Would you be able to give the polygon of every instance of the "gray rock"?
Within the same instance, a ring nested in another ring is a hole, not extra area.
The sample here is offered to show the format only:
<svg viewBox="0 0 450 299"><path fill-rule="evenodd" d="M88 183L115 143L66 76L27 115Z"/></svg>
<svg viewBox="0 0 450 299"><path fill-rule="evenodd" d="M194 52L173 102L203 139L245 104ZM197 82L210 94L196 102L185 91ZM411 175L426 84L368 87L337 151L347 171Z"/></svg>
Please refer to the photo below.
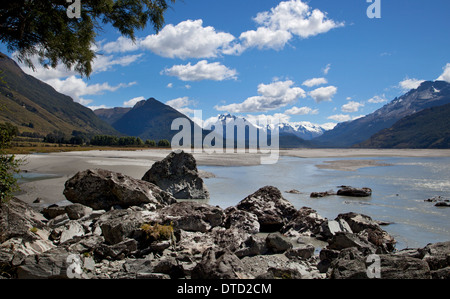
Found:
<svg viewBox="0 0 450 299"><path fill-rule="evenodd" d="M321 232L321 227L326 219L322 217L314 210L310 208L304 207L297 211L296 211L292 218L281 230L281 232L287 235L294 235L298 234L303 235L313 235L317 234Z"/></svg>
<svg viewBox="0 0 450 299"><path fill-rule="evenodd" d="M274 232L279 230L294 217L296 210L292 204L282 196L281 192L276 187L267 186L260 189L251 195L242 200L236 207L237 209L246 211L254 214L257 216L261 232Z"/></svg>
<svg viewBox="0 0 450 299"><path fill-rule="evenodd" d="M123 208L144 204L153 203L161 207L169 205L176 201L169 193L163 191L153 184L130 177L122 174L100 169L88 170L78 173L66 182L65 187L64 194L69 201L73 203L79 203L97 210L108 210L115 206L120 206Z"/></svg>
<svg viewBox="0 0 450 299"><path fill-rule="evenodd" d="M183 152L179 153L173 152L160 162L156 162L147 173L143 176L142 180L155 184L163 190L168 192L173 195L176 199L209 199L209 193L198 171L196 161L192 154Z"/></svg>
<svg viewBox="0 0 450 299"><path fill-rule="evenodd" d="M222 225L225 217L223 210L221 208L193 202L180 202L164 208L159 211L160 214L164 222L173 222L175 228L195 232L206 232L212 228Z"/></svg>
<svg viewBox="0 0 450 299"><path fill-rule="evenodd" d="M141 225L145 222L142 217L141 213L130 210L115 210L108 212L101 216L98 223L102 231L102 234L107 244L112 245L118 244L128 238L132 237L135 231L139 229Z"/></svg>
<svg viewBox="0 0 450 299"><path fill-rule="evenodd" d="M293 248L293 245L291 241L286 237L278 233L271 233L273 234L269 234L266 238L266 244L269 250L270 250L275 253L282 253L289 249Z"/></svg>
<svg viewBox="0 0 450 299"><path fill-rule="evenodd" d="M90 215L92 214L93 210L92 208L79 204L72 204L74 205L69 205L65 207L65 211L68 215L71 220L77 220Z"/></svg>
<svg viewBox="0 0 450 299"><path fill-rule="evenodd" d="M341 196L358 197L368 197L372 195L372 190L369 188L356 188L348 186L342 186L342 188L337 191L337 195Z"/></svg>
<svg viewBox="0 0 450 299"><path fill-rule="evenodd" d="M67 258L71 254L63 248L55 248L44 253L37 255L33 255L29 256L25 259L24 263L17 268L17 277L20 279L67 279L67 269L70 265L69 266L67 262Z"/></svg>
<svg viewBox="0 0 450 299"><path fill-rule="evenodd" d="M315 247L311 245L307 244L303 244L296 247L289 249L285 252L285 255L289 258L294 258L305 259L305 260L310 258L314 255Z"/></svg>
<svg viewBox="0 0 450 299"><path fill-rule="evenodd" d="M64 228L61 233L59 241L61 244L78 236L83 236L85 233L83 226L79 223L75 221L71 220L64 227Z"/></svg>
<svg viewBox="0 0 450 299"><path fill-rule="evenodd" d="M257 234L260 230L260 225L258 221L258 217L254 214L243 210L239 210L235 207L230 207L225 210L226 217L224 222L225 228L238 228L243 230L251 234Z"/></svg>
<svg viewBox="0 0 450 299"><path fill-rule="evenodd" d="M211 248L204 252L202 259L196 266L192 271L191 275L192 279L236 279L245 278L244 275L245 272L243 263L236 255L228 250L224 250Z"/></svg>

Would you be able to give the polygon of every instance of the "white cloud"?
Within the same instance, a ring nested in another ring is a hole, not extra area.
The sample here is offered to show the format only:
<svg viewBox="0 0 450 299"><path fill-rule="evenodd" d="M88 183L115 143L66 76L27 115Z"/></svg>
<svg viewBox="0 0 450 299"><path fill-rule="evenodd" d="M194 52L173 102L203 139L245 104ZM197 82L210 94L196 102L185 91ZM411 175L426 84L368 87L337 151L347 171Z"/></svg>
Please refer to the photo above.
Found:
<svg viewBox="0 0 450 299"><path fill-rule="evenodd" d="M92 102L91 100L87 100L82 98L82 96L89 95L97 95L102 94L106 91L114 92L120 88L128 87L136 84L136 82L132 82L127 84L124 83L114 86L109 85L107 82L100 84L93 84L89 85L82 79L75 76L71 76L64 80L60 79L51 79L46 82L53 87L57 91L72 97L76 102L84 104L88 104Z"/></svg>
<svg viewBox="0 0 450 299"><path fill-rule="evenodd" d="M406 79L402 81L399 83L399 87L404 91L408 91L413 89L417 89L425 80L413 79L406 78Z"/></svg>
<svg viewBox="0 0 450 299"><path fill-rule="evenodd" d="M137 103L141 101L146 100L145 97L140 96L142 97L137 97L132 99L128 101L126 101L122 104L126 107L134 107Z"/></svg>
<svg viewBox="0 0 450 299"><path fill-rule="evenodd" d="M292 37L292 35L290 32L283 30L276 30L269 28L263 27L259 27L256 31L252 30L245 32L240 35L240 40L243 40L242 47L239 51L243 51L245 49L255 47L259 49L270 49L281 50L285 45Z"/></svg>
<svg viewBox="0 0 450 299"><path fill-rule="evenodd" d="M280 50L295 36L306 38L327 32L334 28L342 27L345 23L339 23L327 18L326 14L317 9L312 10L312 8L300 0L291 0L281 2L269 11L258 13L254 20L259 26L256 30L250 30L242 33L239 38L242 43L237 43L225 49L224 54L240 54L249 48L255 47L259 49L271 49Z"/></svg>
<svg viewBox="0 0 450 299"><path fill-rule="evenodd" d="M295 107L295 106L290 109L285 111L285 114L290 115L306 115L310 114L311 115L315 115L319 113L319 110L317 109L313 109L309 107Z"/></svg>
<svg viewBox="0 0 450 299"><path fill-rule="evenodd" d="M115 41L105 44L102 48L105 53L119 53L130 52L139 50L141 41L137 39L134 41L128 38L121 36Z"/></svg>
<svg viewBox="0 0 450 299"><path fill-rule="evenodd" d="M97 73L104 72L109 70L113 67L117 65L122 66L127 66L135 62L144 55L142 54L138 54L134 55L129 55L116 58L114 56L110 55L98 55L94 60L92 65L94 74Z"/></svg>
<svg viewBox="0 0 450 299"><path fill-rule="evenodd" d="M170 106L175 109L184 114L189 115L194 113L194 110L186 106L194 104L194 102L190 100L189 101L189 97L180 97L166 102L166 105Z"/></svg>
<svg viewBox="0 0 450 299"><path fill-rule="evenodd" d="M352 121L366 116L364 115L352 116L345 114L336 114L338 115L333 115L327 118L328 119L333 120L339 122L343 122Z"/></svg>
<svg viewBox="0 0 450 299"><path fill-rule="evenodd" d="M167 25L156 35L150 35L140 42L141 46L152 51L156 54L164 57L185 59L190 58L208 58L217 57L223 49L229 47L229 44L236 38L232 35L224 32L216 32L215 28L209 26L204 28L202 19L193 21L191 20L184 21L175 26L171 24Z"/></svg>
<svg viewBox="0 0 450 299"><path fill-rule="evenodd" d="M258 87L258 96L251 97L240 103L221 106L216 106L215 109L219 111L227 111L231 113L256 112L264 112L277 109L283 107L296 101L297 99L306 97L306 94L304 90L298 87L293 87L294 82L290 80L285 81L279 81L268 84L260 84Z"/></svg>
<svg viewBox="0 0 450 299"><path fill-rule="evenodd" d="M437 80L445 81L449 83L450 83L450 63L447 63L445 67L443 68L444 70L443 74L439 77L438 76Z"/></svg>
<svg viewBox="0 0 450 299"><path fill-rule="evenodd" d="M385 97L385 95L379 96L377 95L368 100L369 103L374 104L384 103L388 101Z"/></svg>
<svg viewBox="0 0 450 299"><path fill-rule="evenodd" d="M183 81L199 81L206 80L221 81L231 79L237 79L237 71L234 69L230 69L223 65L218 62L210 63L206 60L203 60L192 66L190 62L186 65L176 65L170 68L167 68L160 73L163 74L177 77Z"/></svg>
<svg viewBox="0 0 450 299"><path fill-rule="evenodd" d="M326 14L317 9L312 10L308 5L300 0L292 0L288 1L280 2L277 7L273 8L268 12L259 13L254 20L259 24L273 30L281 30L286 31L303 38L306 38L330 31L331 29L343 26L343 23L339 23L327 18Z"/></svg>
<svg viewBox="0 0 450 299"><path fill-rule="evenodd" d="M323 72L326 76L328 74L331 69L331 64L327 64L327 65L323 70Z"/></svg>
<svg viewBox="0 0 450 299"><path fill-rule="evenodd" d="M169 88L173 88L173 83L168 83L166 87Z"/></svg>
<svg viewBox="0 0 450 299"><path fill-rule="evenodd" d="M350 120L353 118L349 115L339 114L335 115L333 115L329 117L328 118L328 119L333 120L339 122L345 122Z"/></svg>
<svg viewBox="0 0 450 299"><path fill-rule="evenodd" d="M360 108L364 107L365 106L363 103L352 101L351 101L346 104L342 106L341 110L344 112L349 113L358 112Z"/></svg>
<svg viewBox="0 0 450 299"><path fill-rule="evenodd" d="M323 101L331 101L333 96L337 93L337 87L333 86L330 86L326 87L321 87L309 92L309 95L318 103L322 102Z"/></svg>
<svg viewBox="0 0 450 299"><path fill-rule="evenodd" d="M302 85L309 87L312 87L320 85L327 84L328 82L326 78L314 78L307 80L302 83Z"/></svg>

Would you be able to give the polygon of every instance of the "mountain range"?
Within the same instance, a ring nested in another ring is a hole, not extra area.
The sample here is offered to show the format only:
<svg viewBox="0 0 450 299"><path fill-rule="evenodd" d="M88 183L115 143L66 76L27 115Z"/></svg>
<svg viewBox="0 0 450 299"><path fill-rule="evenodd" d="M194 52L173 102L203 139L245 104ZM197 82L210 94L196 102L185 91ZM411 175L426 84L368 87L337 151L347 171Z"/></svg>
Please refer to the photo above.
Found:
<svg viewBox="0 0 450 299"><path fill-rule="evenodd" d="M57 131L70 136L75 131L91 135L128 135L157 141L163 139L171 140L177 132L170 130L173 120L179 118L188 119L193 131L202 129L185 115L175 109L152 98L139 102L132 108L99 109L94 112L88 108L76 102L71 98L58 92L49 85L23 72L17 64L7 56L0 52L0 122L9 122L18 127L20 132L35 134L42 136ZM449 148L450 91L450 83L443 81L425 81L418 87L395 99L376 111L359 119L339 124L332 130L307 122L287 123L279 123L280 146L285 148L312 147L342 148L351 147L390 148ZM208 120L203 131L203 136L209 133L207 125L223 126L230 120L242 122L247 126L268 132L274 129L270 126L257 127L245 119L228 114L224 114Z"/></svg>
<svg viewBox="0 0 450 299"><path fill-rule="evenodd" d="M34 133L45 136L46 134L58 131L70 136L74 130L85 133L89 135L102 134L119 135L120 133L96 116L92 110L78 103L74 102L72 98L58 92L49 85L23 72L22 70L14 61L0 52L0 122L9 122L18 127L20 132Z"/></svg>
<svg viewBox="0 0 450 299"><path fill-rule="evenodd" d="M111 124L114 129L125 135L139 137L144 140L154 140L156 141L164 139L171 140L177 132L171 130L172 121L178 118L184 118L189 121L193 133L194 127L201 130L196 124L185 115L181 113L177 110L153 98L149 98L148 100L143 100L139 102L132 108L121 108L103 109L95 110L96 115L105 121Z"/></svg>
<svg viewBox="0 0 450 299"><path fill-rule="evenodd" d="M350 147L364 142L382 130L390 128L399 121L404 118L429 108L441 106L450 103L450 83L443 81L425 81L418 88L410 91L374 112L366 116L353 121L346 122L338 124L334 129L326 132L321 136L314 139L317 147L335 147L339 148Z"/></svg>

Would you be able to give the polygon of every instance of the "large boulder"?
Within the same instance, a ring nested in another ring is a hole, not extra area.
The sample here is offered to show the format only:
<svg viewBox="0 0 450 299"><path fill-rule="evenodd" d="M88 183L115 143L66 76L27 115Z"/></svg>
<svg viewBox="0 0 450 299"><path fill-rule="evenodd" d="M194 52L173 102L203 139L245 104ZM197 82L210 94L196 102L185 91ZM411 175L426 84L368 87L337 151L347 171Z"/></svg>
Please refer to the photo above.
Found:
<svg viewBox="0 0 450 299"><path fill-rule="evenodd" d="M348 186L341 186L341 189L337 191L337 195L341 196L358 197L368 197L372 195L372 190L369 188L356 188Z"/></svg>
<svg viewBox="0 0 450 299"><path fill-rule="evenodd" d="M198 171L196 161L192 154L183 152L179 153L171 152L166 158L159 162L154 163L150 170L143 176L142 180L155 184L163 190L169 192L177 199L209 199L209 193Z"/></svg>
<svg viewBox="0 0 450 299"><path fill-rule="evenodd" d="M246 211L252 213L257 216L261 232L272 232L280 230L281 228L291 220L296 212L295 208L289 201L282 197L280 190L271 186L267 186L260 189L251 195L242 200L236 207L237 209Z"/></svg>
<svg viewBox="0 0 450 299"><path fill-rule="evenodd" d="M245 270L244 264L242 262L235 254L226 249L225 250L217 249L210 248L203 253L202 259L195 267L192 272L192 279L236 279L245 278L244 274Z"/></svg>
<svg viewBox="0 0 450 299"><path fill-rule="evenodd" d="M118 173L107 170L99 169L89 170L78 173L66 182L65 187L64 194L69 201L73 203L78 203L92 208L95 210L108 210L115 206L119 206L123 208L127 208L131 206L136 206L149 203L154 204L158 207L163 207L171 204L177 201L168 193L163 191L153 184L143 181Z"/></svg>
<svg viewBox="0 0 450 299"><path fill-rule="evenodd" d="M225 214L221 208L199 203L191 202L180 202L164 208L159 212L164 222L168 223L172 222L175 228L193 232L202 232L204 233L217 226L221 226L225 218Z"/></svg>

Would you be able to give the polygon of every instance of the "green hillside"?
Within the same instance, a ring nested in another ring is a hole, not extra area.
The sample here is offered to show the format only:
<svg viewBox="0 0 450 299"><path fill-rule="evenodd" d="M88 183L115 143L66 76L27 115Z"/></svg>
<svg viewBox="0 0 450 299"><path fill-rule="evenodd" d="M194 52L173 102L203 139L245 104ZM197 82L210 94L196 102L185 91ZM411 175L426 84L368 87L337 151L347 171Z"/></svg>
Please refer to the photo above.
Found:
<svg viewBox="0 0 450 299"><path fill-rule="evenodd" d="M425 149L446 149L450 148L450 104L446 105L430 108L404 118L399 121L390 128L377 133L368 140L358 145L358 147L367 148L402 148Z"/></svg>
<svg viewBox="0 0 450 299"><path fill-rule="evenodd" d="M119 133L111 127L111 126L100 119L88 108L74 102L73 99L56 91L49 85L29 75L25 74L15 62L5 55L0 52L0 122L9 122L18 127L20 132L24 132L37 133L43 135L56 131L60 131L69 136L71 135L74 130L90 134L108 134L115 135Z"/></svg>

